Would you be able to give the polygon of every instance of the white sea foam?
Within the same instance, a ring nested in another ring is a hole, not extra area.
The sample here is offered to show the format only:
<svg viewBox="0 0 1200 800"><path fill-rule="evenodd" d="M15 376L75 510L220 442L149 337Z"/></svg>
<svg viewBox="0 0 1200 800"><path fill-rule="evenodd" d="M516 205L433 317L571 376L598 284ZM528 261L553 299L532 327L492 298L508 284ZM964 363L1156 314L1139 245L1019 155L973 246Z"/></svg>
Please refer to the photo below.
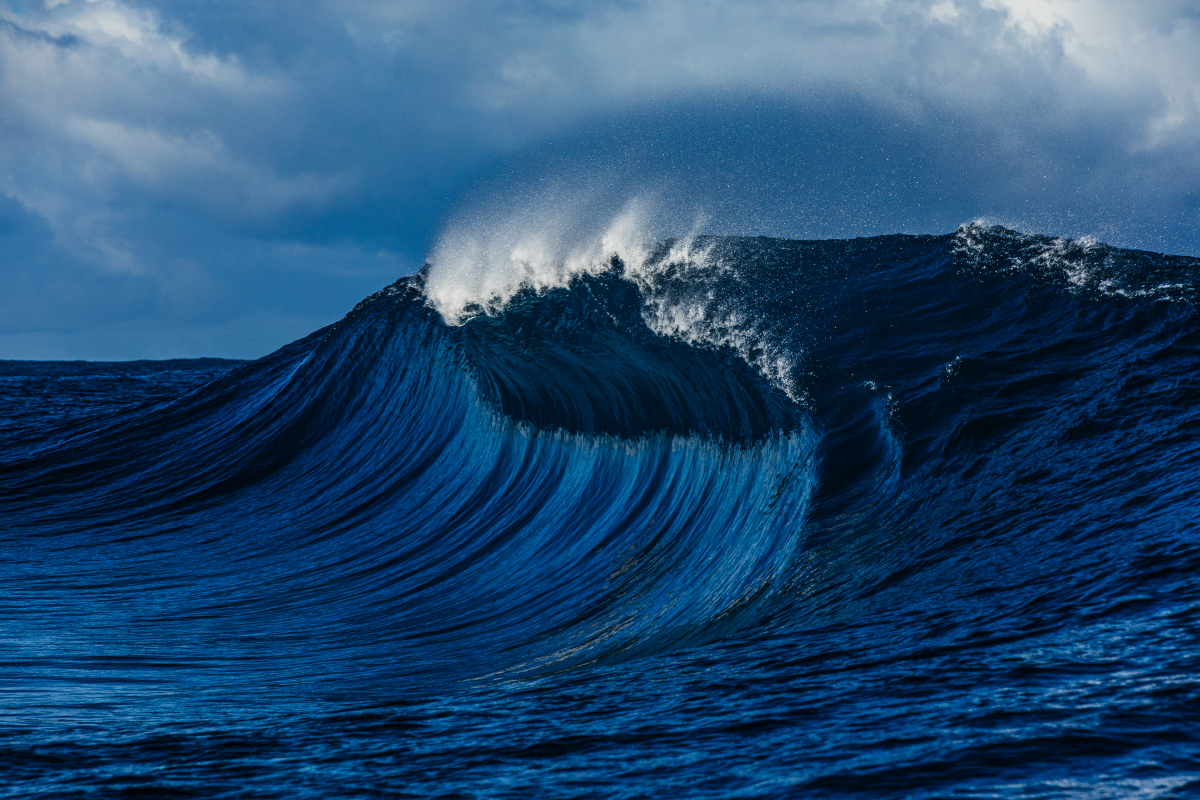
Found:
<svg viewBox="0 0 1200 800"><path fill-rule="evenodd" d="M959 227L953 242L954 252L976 268L1004 272L1036 271L1049 276L1061 276L1071 290L1129 297L1153 297L1163 299L1174 299L1191 290L1191 285L1178 282L1162 282L1152 285L1136 286L1138 276L1129 274L1116 255L1119 251L1087 235L1077 238L1043 236L1023 233L987 223L981 220Z"/></svg>
<svg viewBox="0 0 1200 800"><path fill-rule="evenodd" d="M529 289L539 292L564 287L577 277L604 273L612 268L614 256L635 273L648 261L655 241L654 206L645 198L636 197L613 210L610 205L581 195L567 196L554 192L515 208L468 215L451 222L430 255L426 294L431 305L439 311L448 324L457 325L476 313L498 314L520 290Z"/></svg>
<svg viewBox="0 0 1200 800"><path fill-rule="evenodd" d="M794 400L802 401L793 377L796 366L794 356L777 347L737 297L719 298L713 287L718 280L738 280L734 268L717 257L712 243L699 235L706 219L699 215L682 224L651 197L636 196L620 204L579 193L552 192L508 210L466 215L450 224L431 253L425 289L428 300L448 324L458 325L477 314L499 314L522 289L542 292L567 286L580 276L604 274L617 268L621 277L636 284L644 298L643 318L653 332L691 343L730 347Z"/></svg>

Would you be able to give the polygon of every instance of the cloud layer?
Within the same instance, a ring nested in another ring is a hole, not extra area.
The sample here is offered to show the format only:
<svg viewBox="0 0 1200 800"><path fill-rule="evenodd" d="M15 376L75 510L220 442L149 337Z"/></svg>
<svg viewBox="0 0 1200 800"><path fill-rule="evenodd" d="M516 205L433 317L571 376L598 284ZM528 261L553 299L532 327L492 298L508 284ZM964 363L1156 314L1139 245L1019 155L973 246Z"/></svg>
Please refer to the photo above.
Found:
<svg viewBox="0 0 1200 800"><path fill-rule="evenodd" d="M1101 0L861 0L848 2L567 0L217 2L190 6L128 0L11 0L0 8L0 253L0 357L149 357L179 355L258 355L339 316L363 295L421 264L446 217L520 198L545 183L618 193L657 192L689 218L704 213L714 229L801 237L948 229L977 215L1056 233L1093 233L1116 243L1200 255L1200 3L1166 1L1145 6Z"/></svg>

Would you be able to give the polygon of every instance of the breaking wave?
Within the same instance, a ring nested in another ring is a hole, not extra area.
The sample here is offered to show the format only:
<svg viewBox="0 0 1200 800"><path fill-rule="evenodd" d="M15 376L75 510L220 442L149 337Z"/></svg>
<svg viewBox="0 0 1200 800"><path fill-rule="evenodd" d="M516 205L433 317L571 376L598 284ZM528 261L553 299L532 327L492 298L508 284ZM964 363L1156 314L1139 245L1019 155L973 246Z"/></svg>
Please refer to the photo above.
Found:
<svg viewBox="0 0 1200 800"><path fill-rule="evenodd" d="M726 655L768 697L780 641L821 630L836 654L840 637L874 636L861 652L821 656L889 676L918 650L950 655L966 630L986 660L1012 638L1119 623L1161 633L1196 603L1195 486L1200 485L1200 330L1194 295L1198 261L972 224L948 235L817 241L705 236L663 237L636 202L587 227L570 208L555 218L449 231L424 271L365 300L342 321L174 399L158 399L62 426L28 424L0 446L9 587L29 619L57 619L70 634L53 639L12 617L7 659L33 675L62 648L81 653L72 680L93 698L121 684L220 687L222 695L319 684L323 693L439 695L461 685L492 686L644 663L712 643L743 642ZM1134 774L1144 743L1134 729L1098 756L1113 774ZM673 680L668 669L628 700L688 717L656 692ZM1193 740L1166 714L1153 747ZM1012 722L1007 735L1026 742L1050 735L1036 721ZM1195 662L1194 645L1158 637L1178 664ZM1071 675L1073 656L1044 641L1061 675ZM46 684L34 677L20 690L44 705ZM861 720L878 713L846 694ZM678 688L713 703L712 688Z"/></svg>

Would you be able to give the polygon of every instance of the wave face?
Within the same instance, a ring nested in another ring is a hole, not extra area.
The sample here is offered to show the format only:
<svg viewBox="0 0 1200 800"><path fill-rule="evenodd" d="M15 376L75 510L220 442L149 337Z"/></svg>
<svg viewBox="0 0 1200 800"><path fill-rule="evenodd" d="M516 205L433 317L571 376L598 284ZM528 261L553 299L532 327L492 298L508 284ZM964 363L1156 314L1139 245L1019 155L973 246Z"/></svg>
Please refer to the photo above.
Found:
<svg viewBox="0 0 1200 800"><path fill-rule="evenodd" d="M704 236L631 245L608 230L591 249L537 263L508 257L457 286L440 263L367 299L343 320L252 364L172 363L138 384L109 368L10 363L0 373L10 414L0 446L4 649L3 771L17 793L65 796L104 793L294 796L427 795L1173 797L1200 791L1200 734L1193 721L1200 696L1200 513L1200 334L1195 287L1200 261L972 225L951 234L817 242Z"/></svg>

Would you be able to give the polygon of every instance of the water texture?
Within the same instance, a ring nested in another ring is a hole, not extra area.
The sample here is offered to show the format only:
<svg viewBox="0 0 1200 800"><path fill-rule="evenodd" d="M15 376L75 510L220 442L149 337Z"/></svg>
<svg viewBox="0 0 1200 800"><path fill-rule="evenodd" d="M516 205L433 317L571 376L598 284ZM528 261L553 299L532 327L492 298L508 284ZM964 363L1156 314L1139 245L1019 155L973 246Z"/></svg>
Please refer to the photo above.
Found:
<svg viewBox="0 0 1200 800"><path fill-rule="evenodd" d="M0 797L660 797L1167 798L1200 796L1200 333L1196 287L1200 261L972 225L950 234L814 242L701 236L614 245L611 230L591 250L526 259L443 246L486 267L456 284L445 260L366 299L345 319L256 362L0 363Z"/></svg>

